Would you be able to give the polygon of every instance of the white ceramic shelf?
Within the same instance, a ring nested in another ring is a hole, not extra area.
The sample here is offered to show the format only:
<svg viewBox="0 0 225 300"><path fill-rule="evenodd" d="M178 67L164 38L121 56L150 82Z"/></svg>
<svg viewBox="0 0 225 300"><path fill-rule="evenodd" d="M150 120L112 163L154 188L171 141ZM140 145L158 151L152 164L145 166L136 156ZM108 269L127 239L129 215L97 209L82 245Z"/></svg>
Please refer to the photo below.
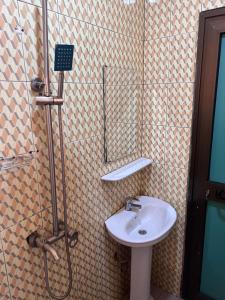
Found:
<svg viewBox="0 0 225 300"><path fill-rule="evenodd" d="M150 159L144 158L140 158L124 166L105 175L101 177L101 180L106 181L114 182L115 181L119 181L124 179L134 174L148 166L152 164L152 160Z"/></svg>

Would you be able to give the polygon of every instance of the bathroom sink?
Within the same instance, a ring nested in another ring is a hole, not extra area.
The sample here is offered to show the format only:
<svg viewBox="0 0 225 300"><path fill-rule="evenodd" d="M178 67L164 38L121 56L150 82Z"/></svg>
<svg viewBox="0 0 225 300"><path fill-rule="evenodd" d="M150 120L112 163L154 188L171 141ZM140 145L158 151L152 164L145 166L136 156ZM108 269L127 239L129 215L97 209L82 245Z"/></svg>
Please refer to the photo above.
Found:
<svg viewBox="0 0 225 300"><path fill-rule="evenodd" d="M131 247L147 247L155 244L159 242L168 235L170 231L175 223L176 219L176 212L172 206L166 202L162 200L155 198L144 196L140 196L138 203L143 207L139 210L133 211L126 211L125 208L122 209L108 219L104 222L109 233L118 243Z"/></svg>
<svg viewBox="0 0 225 300"><path fill-rule="evenodd" d="M171 205L164 201L159 199L146 196L140 196L138 201L134 203L141 205L141 210L137 205L133 205L132 211L125 210L125 208L122 209L105 221L106 228L110 236L115 239L119 243L131 247L131 272L130 295L130 300L135 300L139 299L144 300L154 300L151 294L151 286L150 288L151 276L152 250L152 246L165 238L170 232L176 221L177 215L175 210Z"/></svg>

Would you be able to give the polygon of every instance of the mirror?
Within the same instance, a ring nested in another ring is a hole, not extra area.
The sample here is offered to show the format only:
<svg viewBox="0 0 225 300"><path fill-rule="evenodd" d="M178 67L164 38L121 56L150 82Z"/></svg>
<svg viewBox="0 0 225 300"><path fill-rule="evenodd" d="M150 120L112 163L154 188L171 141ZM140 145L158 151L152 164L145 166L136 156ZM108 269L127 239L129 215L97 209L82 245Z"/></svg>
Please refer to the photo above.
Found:
<svg viewBox="0 0 225 300"><path fill-rule="evenodd" d="M105 162L111 162L136 152L140 143L140 138L141 134L140 130L141 108L141 99L142 85L137 84L138 80L136 71L132 69L125 69L114 67L104 66L103 70L104 84L104 98L103 96L104 104L104 152Z"/></svg>

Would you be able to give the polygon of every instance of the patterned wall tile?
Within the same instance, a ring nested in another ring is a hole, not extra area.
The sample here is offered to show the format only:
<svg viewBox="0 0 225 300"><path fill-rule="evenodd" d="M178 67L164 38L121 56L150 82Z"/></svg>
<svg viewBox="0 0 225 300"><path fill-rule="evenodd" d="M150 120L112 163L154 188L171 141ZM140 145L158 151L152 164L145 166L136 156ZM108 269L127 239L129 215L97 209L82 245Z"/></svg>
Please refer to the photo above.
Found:
<svg viewBox="0 0 225 300"><path fill-rule="evenodd" d="M187 190L188 174L188 170L186 169L180 169L169 166L165 168L165 176L164 183L165 193L165 197L169 203L170 202L176 209L178 214L178 217L182 219L183 223L185 221L186 207Z"/></svg>
<svg viewBox="0 0 225 300"><path fill-rule="evenodd" d="M162 288L178 296L180 293L180 289L182 273L182 264L184 252L185 225L186 213L186 200L187 182L187 178L188 174L187 169L177 169L173 167L166 167L165 169L164 184L165 198L171 205L175 207L178 214L178 219L174 229L170 235L166 240L154 247L153 268L153 281L158 284ZM169 278L165 275L169 273L170 274Z"/></svg>
<svg viewBox="0 0 225 300"><path fill-rule="evenodd" d="M154 85L145 85L144 88L143 109L143 124L164 125L166 124L167 108L168 91L167 85L163 84L156 84Z"/></svg>
<svg viewBox="0 0 225 300"><path fill-rule="evenodd" d="M153 3L150 3L146 1L145 8L145 39L148 40L168 36L170 35L170 18L171 14L170 7L170 1L166 0L160 0Z"/></svg>
<svg viewBox="0 0 225 300"><path fill-rule="evenodd" d="M130 4L129 9L129 28L128 32L129 36L131 36L136 38L139 40L143 41L144 37L144 11L145 1L143 0L138 0L134 3Z"/></svg>
<svg viewBox="0 0 225 300"><path fill-rule="evenodd" d="M7 275L6 270L5 262L4 258L4 254L2 253L0 253L0 283L1 281L0 288L0 298L5 299L10 299L10 295L9 291Z"/></svg>
<svg viewBox="0 0 225 300"><path fill-rule="evenodd" d="M172 126L190 127L191 126L192 118L192 111L193 97L194 87L192 83L184 83L182 84L176 84L168 85L168 98L167 125Z"/></svg>
<svg viewBox="0 0 225 300"><path fill-rule="evenodd" d="M165 38L161 39L153 40L145 42L145 57L144 76L144 80L145 84L160 83L165 83L168 79L168 61L169 43L169 39Z"/></svg>
<svg viewBox="0 0 225 300"><path fill-rule="evenodd" d="M44 287L42 257L39 249L31 249L28 245L26 239L29 234L35 230L41 227L41 215L36 215L2 232L3 245L3 249L5 254L6 265L8 277L12 299L24 300L25 299L46 299L46 290Z"/></svg>
<svg viewBox="0 0 225 300"><path fill-rule="evenodd" d="M179 297L180 295L180 291L182 271L183 251L184 244L183 239L178 233L175 227L168 237L163 241L154 247L153 253L152 276L152 284L155 285L171 294L175 295ZM183 232L186 230L183 226Z"/></svg>
<svg viewBox="0 0 225 300"><path fill-rule="evenodd" d="M47 9L52 10L56 12L58 11L58 6L57 1L59 0L49 0L47 1L48 7L49 8ZM42 5L41 0L19 0L19 1L28 3L33 5L40 6Z"/></svg>
<svg viewBox="0 0 225 300"><path fill-rule="evenodd" d="M144 157L147 157L151 159L156 163L162 163L164 162L165 144L165 136L166 138L165 131L165 127L161 126L155 126L145 125L144 127L143 125L142 142L142 153Z"/></svg>
<svg viewBox="0 0 225 300"><path fill-rule="evenodd" d="M59 10L60 13L64 15L84 21L88 21L89 11L89 6L88 1L84 0L62 0L58 0Z"/></svg>
<svg viewBox="0 0 225 300"><path fill-rule="evenodd" d="M4 82L0 82L0 115L1 113L0 122L1 127L0 130L0 156L13 156L17 154L21 154L33 150L33 142L31 128L30 113L30 109L28 101L28 97L25 83L13 82Z"/></svg>
<svg viewBox="0 0 225 300"><path fill-rule="evenodd" d="M16 27L20 25L19 20L18 8L16 0L5 0L1 2L0 9L0 13L1 17L0 22L0 62L1 66L0 75L0 80L21 81L25 80L25 69L24 64L22 44L21 37L21 32L16 30Z"/></svg>
<svg viewBox="0 0 225 300"><path fill-rule="evenodd" d="M149 168L146 168L146 170L142 171L142 175L141 194L144 195L149 195L147 196L157 197L161 199L164 199L164 165L162 164L157 164L153 163Z"/></svg>
<svg viewBox="0 0 225 300"><path fill-rule="evenodd" d="M110 18L111 15L109 10L110 8L110 1L112 0L103 0L105 1L99 0L87 0L90 8L88 12L89 12L89 23L97 25L104 28L111 28L109 24L111 23L109 22L113 22L112 18Z"/></svg>
<svg viewBox="0 0 225 300"><path fill-rule="evenodd" d="M74 71L65 77L70 83L65 86L64 134L66 142L73 142L66 145L66 170L69 204L69 221L80 233L80 243L72 254L74 277L74 286L69 300L119 299L129 290L129 263L123 272L120 265L113 259L116 251L122 259L128 259L130 250L110 240L104 228L105 219L122 207L126 196L139 194L141 188L143 192L163 197L164 189L163 183L165 165L155 164L143 173L143 182L141 187L142 175L138 174L118 184L103 184L99 177L116 168L141 156L140 150L115 162L108 164L103 164L102 107L102 85L91 85L86 89L81 89L77 83L102 83L102 66L106 64L123 68L131 67L138 72L138 83L142 83L143 70L142 15L143 0L139 0L134 4L127 6L121 0L113 1L89 0L85 2L76 0L76 5L70 1L59 0L59 12L65 16L50 12L50 32L51 65L53 61L53 51L56 41L75 44ZM43 222L43 231L51 229L51 209L45 209L41 216L35 216L4 231L3 240L10 285L13 299L48 299L43 280L44 276L40 251L27 248L25 237ZM175 69L170 74L171 82L189 80L194 57L191 53L191 39L180 36L171 40L170 47L167 38L145 43L146 66L145 71L145 79L148 84L168 82L168 67ZM182 219L170 237L161 248L157 248L153 265L153 280L167 290L178 294L180 283L184 225ZM24 28L23 39L28 81L35 75L42 75L41 25L40 0L25 0L35 6L19 2L21 23ZM38 182L42 208L49 208L50 202L48 159L44 113L43 108L33 108L31 117L36 149L40 150L37 160ZM146 90L146 95L153 98L146 100L144 108L146 124L151 124L151 118L158 125L165 124L165 89L152 90L151 96ZM178 129L169 133L167 128L168 142L174 141L168 147L168 160L178 166L177 156L183 153L180 159L186 168L187 129ZM158 161L163 162L165 134L164 128L159 126L144 126L144 132L151 127L151 135L145 135L144 143L148 145L144 150L147 154L151 154ZM170 19L164 20L171 13L164 8L168 6L161 0L151 11L147 10L158 25L146 28L156 37L168 35ZM51 282L55 290L59 292L65 288L67 279L65 262L62 258L58 267L52 262ZM5 23L5 32L12 32L18 18L15 1L10 1L13 6L3 4L3 15L7 15L10 7L16 17L11 22ZM58 135L56 133L56 164L57 186L60 179L60 167L58 141ZM189 10L186 6L182 8L174 2L177 17ZM23 80L21 68L9 80ZM179 96L171 88L169 100L188 94L180 92ZM13 48L20 49L21 44L16 34ZM51 0L49 9L57 11L56 0ZM171 109L168 116L169 122L176 122L172 116L175 112ZM62 212L61 201L61 187L58 191L59 199L60 217ZM179 172L171 170L165 175L171 178L174 171L177 180ZM64 256L63 245L58 244L60 255ZM56 129L57 121L53 110L54 130ZM156 114L151 116L151 104L154 108ZM177 199L175 205L179 206L182 201ZM77 18L90 23L81 22L70 17ZM76 139L88 139L89 139L74 143ZM18 59L17 66L24 65ZM93 27L91 23L105 28ZM195 4L192 0L191 12ZM192 27L193 18L189 21ZM86 131L86 123L90 127ZM183 139L181 130L185 132ZM180 191L178 186L174 192ZM52 80L58 79L53 75ZM94 134L98 136L90 139ZM175 155L177 148L179 153ZM181 216L183 211L179 210ZM169 48L171 53L169 58Z"/></svg>
<svg viewBox="0 0 225 300"><path fill-rule="evenodd" d="M190 145L190 130L189 128L169 127L167 128L166 137L165 158L165 162L170 165L175 167L184 168L188 168L189 157Z"/></svg>
<svg viewBox="0 0 225 300"><path fill-rule="evenodd" d="M51 205L50 198L51 200L50 187L49 161L48 154L47 131L46 120L46 112L44 107L40 106L36 106L34 102L34 98L35 94L30 91L30 101L32 104L31 118L32 122L32 128L34 139L35 146L38 151L37 158L37 168L39 188L39 192L41 203L42 209L47 208ZM61 168L59 146L58 125L58 121L57 112L58 108L51 108L51 112L53 124L53 138L55 146L56 179L57 183L57 188L58 196L60 199L62 193L61 186ZM66 116L65 109L66 103L63 104L62 111L64 134L64 140L66 141L68 137L66 133ZM57 85L53 84L52 87L53 94L56 94L56 89Z"/></svg>
<svg viewBox="0 0 225 300"><path fill-rule="evenodd" d="M102 85L93 85L83 84L69 84L65 84L65 100L67 103L67 129L70 142L71 141L75 141L92 137L100 133L102 126L103 115L102 106Z"/></svg>
<svg viewBox="0 0 225 300"><path fill-rule="evenodd" d="M173 37L170 39L169 72L169 78L170 82L193 82L195 78L195 66L196 52L196 48L197 36L195 32L190 34L181 35Z"/></svg>
<svg viewBox="0 0 225 300"><path fill-rule="evenodd" d="M96 203L95 199L99 201L98 197L96 198L97 193L95 181L96 175L93 168L95 151L95 143L91 140L89 141L83 141L75 143L70 143L67 147L69 161L67 162L70 164L68 178L69 198L72 203L73 201L74 209L74 227L79 233L79 243L75 249L74 256L74 264L76 265L78 293L80 299L98 299L98 286L99 282L98 277L98 263L99 253L98 255L99 247L99 214L98 212L101 207Z"/></svg>
<svg viewBox="0 0 225 300"><path fill-rule="evenodd" d="M118 123L108 122L106 126L107 126L106 137L107 157L107 161L113 161L131 154L137 152L139 148L141 133L138 124L134 124Z"/></svg>
<svg viewBox="0 0 225 300"><path fill-rule="evenodd" d="M144 64L144 60L142 59L144 51L144 46L143 42L137 41L134 42L134 40L130 38L129 39L128 43L127 41L128 51L127 49L128 55L128 66L134 69L137 75L136 84L143 84L143 76Z"/></svg>
<svg viewBox="0 0 225 300"><path fill-rule="evenodd" d="M0 230L4 229L16 224L26 218L31 216L36 213L40 211L39 199L37 181L37 174L34 161L30 166L22 167L14 170L10 172L2 172L0 175L0 197L2 200L0 204Z"/></svg>
<svg viewBox="0 0 225 300"><path fill-rule="evenodd" d="M42 21L41 8L35 6L20 2L19 4L21 25L24 30L23 36L24 50L24 54L26 65L26 69L27 77L28 81L37 76L43 78L43 61L42 38ZM54 52L55 44L60 42L59 27L58 16L55 12L49 11L49 23L48 21L49 29L49 37L50 73L52 82L57 82L57 74L53 71L54 67Z"/></svg>
<svg viewBox="0 0 225 300"><path fill-rule="evenodd" d="M109 31L101 28L100 27L92 26L90 30L91 37L90 58L91 80L92 82L103 83L103 66L106 65L110 65L110 59L109 54L110 56L109 45L109 35L110 35Z"/></svg>
<svg viewBox="0 0 225 300"><path fill-rule="evenodd" d="M67 291L69 279L68 272L68 266L66 253L65 246L65 240L63 239L56 242L53 246L56 250L60 258L58 261L55 261L52 256L48 255L49 284L54 294L59 296L65 294ZM52 221L51 210L47 209L42 212L43 224L43 228L41 231L42 236L46 238L52 235L51 230L52 232ZM77 288L77 284L74 285L70 296L74 295ZM73 263L72 260L75 250L69 248L71 256L71 263ZM68 224L69 228L73 228L73 224L69 220ZM75 268L73 268L73 279L75 283ZM68 201L68 210L70 210L70 204ZM74 298L70 297L67 297L68 300Z"/></svg>
<svg viewBox="0 0 225 300"><path fill-rule="evenodd" d="M136 123L141 122L141 112L142 90L142 86L138 85L114 85L112 86L105 86L105 110L107 121L112 122Z"/></svg>
<svg viewBox="0 0 225 300"><path fill-rule="evenodd" d="M32 110L32 129L34 136L35 147L39 151L37 154L37 173L39 186L39 190L38 190L40 197L41 204L42 208L46 208L50 206L50 201L51 197L50 192L50 180L49 167L48 150L47 137L45 117L45 108L38 106L38 107L33 105Z"/></svg>
<svg viewBox="0 0 225 300"><path fill-rule="evenodd" d="M107 233L105 231L104 237L106 239L102 241L100 248L102 255L100 256L101 262L101 278L100 295L100 299L103 300L120 299L124 299L129 292L129 266L128 262L130 259L130 249L118 244L110 238L109 238ZM116 252L120 260L127 261L127 265L126 263L123 268L114 258ZM101 235L103 236L103 232ZM107 247L103 246L107 245Z"/></svg>
<svg viewBox="0 0 225 300"><path fill-rule="evenodd" d="M125 68L126 68L130 67L129 62L130 58L129 55L131 50L129 47L130 43L130 39L121 35L117 34L113 32L110 32L108 41L109 43L108 47L109 51L109 56L110 60L109 62L110 66Z"/></svg>
<svg viewBox="0 0 225 300"><path fill-rule="evenodd" d="M73 63L73 70L65 74L66 81L73 82L80 82L84 83L86 82L90 82L90 67L89 65L90 61L89 57L90 47L90 41L91 37L90 34L90 30L91 26L86 23L67 17L60 15L59 19L60 23L60 28L61 42L66 43L73 44L75 48L74 52Z"/></svg>
<svg viewBox="0 0 225 300"><path fill-rule="evenodd" d="M129 19L130 12L131 8L130 9L131 6L124 3L124 1L118 0L112 0L108 1L110 5L109 8L109 12L111 17L110 20L110 24L106 27L116 32L121 33L125 35L129 35L129 33L128 31L130 26Z"/></svg>
<svg viewBox="0 0 225 300"><path fill-rule="evenodd" d="M102 134L94 138L95 140L96 150L96 156L99 159L95 159L94 171L95 171L98 177L98 179L104 175L119 167L135 160L140 157L141 153L141 145L139 145L139 148L137 152L133 153L130 155L109 163L104 163L104 149L103 144L104 138ZM120 191L121 193L124 191Z"/></svg>
<svg viewBox="0 0 225 300"><path fill-rule="evenodd" d="M202 5L202 10L206 10L213 9L225 6L225 1L223 0L203 0L201 1Z"/></svg>
<svg viewBox="0 0 225 300"><path fill-rule="evenodd" d="M193 0L189 1L183 0L173 0L175 1L171 1L171 31L172 35L196 31L198 30L198 20L199 14L201 10L201 1L199 0Z"/></svg>

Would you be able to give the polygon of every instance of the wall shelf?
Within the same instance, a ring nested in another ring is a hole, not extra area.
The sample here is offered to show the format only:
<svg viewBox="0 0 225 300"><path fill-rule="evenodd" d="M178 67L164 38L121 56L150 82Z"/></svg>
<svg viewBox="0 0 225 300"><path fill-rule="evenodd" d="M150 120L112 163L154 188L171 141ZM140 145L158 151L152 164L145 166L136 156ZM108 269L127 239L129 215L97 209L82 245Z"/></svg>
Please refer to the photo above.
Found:
<svg viewBox="0 0 225 300"><path fill-rule="evenodd" d="M150 159L144 158L140 158L138 159L111 172L101 177L101 180L104 181L113 182L122 180L134 174L148 166L151 165L153 161Z"/></svg>

